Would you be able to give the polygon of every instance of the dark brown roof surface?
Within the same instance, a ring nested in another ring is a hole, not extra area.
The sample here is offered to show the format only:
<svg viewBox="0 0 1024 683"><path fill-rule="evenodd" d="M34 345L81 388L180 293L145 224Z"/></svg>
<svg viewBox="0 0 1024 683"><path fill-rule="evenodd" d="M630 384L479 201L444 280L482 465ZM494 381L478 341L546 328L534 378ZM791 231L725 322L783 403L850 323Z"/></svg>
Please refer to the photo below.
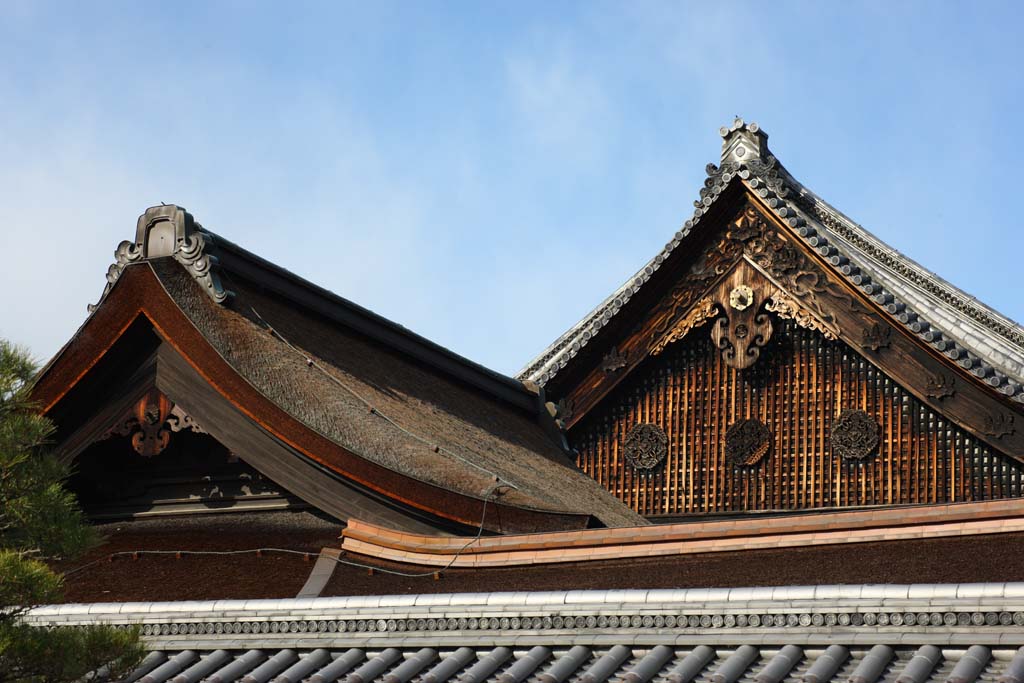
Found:
<svg viewBox="0 0 1024 683"><path fill-rule="evenodd" d="M255 388L302 423L359 456L416 479L484 500L498 483L512 485L501 489L501 501L508 505L553 512L590 514L611 527L646 523L573 465L568 455L539 421L539 401L528 411L521 395L508 398L457 378L443 369L396 350L310 309L325 301L323 292L302 281L231 245L229 253L251 273L264 273L269 281L286 276L303 287L302 301L269 292L260 278L247 278L225 267L219 273L234 295L228 307L214 302L172 258L150 261L165 290L222 357Z"/></svg>

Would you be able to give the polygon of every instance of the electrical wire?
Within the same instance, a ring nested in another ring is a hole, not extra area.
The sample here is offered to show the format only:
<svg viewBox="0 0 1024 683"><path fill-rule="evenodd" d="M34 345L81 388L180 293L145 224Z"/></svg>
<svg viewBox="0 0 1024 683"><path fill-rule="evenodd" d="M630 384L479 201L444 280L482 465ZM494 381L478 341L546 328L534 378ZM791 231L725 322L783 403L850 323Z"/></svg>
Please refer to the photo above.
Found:
<svg viewBox="0 0 1024 683"><path fill-rule="evenodd" d="M272 553L300 555L319 558L325 557L339 564L409 578L421 578L440 574L451 568L463 553L480 540L484 531L488 502L495 494L500 485L495 485L489 492L484 501L481 519L476 534L454 554L451 560L441 568L419 573L405 572L357 562L327 555L320 552L309 552L291 549L267 547L249 549L216 551L184 550L152 550L118 551L63 573L65 578L102 562L125 556L139 557L143 555L208 556L224 556L254 553Z"/></svg>
<svg viewBox="0 0 1024 683"><path fill-rule="evenodd" d="M311 355L306 353L294 345L263 318L255 308L250 305L250 309L267 330L297 354L303 357L307 365L320 371L325 377L364 404L371 413L381 418L405 434L428 446L436 452L442 452L490 476L497 482L511 489L518 490L517 486L503 479L499 475L475 462L408 429L378 409L367 399L317 362Z"/></svg>

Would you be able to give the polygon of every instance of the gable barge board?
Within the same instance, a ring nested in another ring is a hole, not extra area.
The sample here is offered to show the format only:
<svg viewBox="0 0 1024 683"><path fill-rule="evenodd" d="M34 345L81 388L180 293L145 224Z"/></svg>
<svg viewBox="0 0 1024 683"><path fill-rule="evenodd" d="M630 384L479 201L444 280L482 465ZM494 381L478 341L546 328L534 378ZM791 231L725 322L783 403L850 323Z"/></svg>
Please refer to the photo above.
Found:
<svg viewBox="0 0 1024 683"><path fill-rule="evenodd" d="M722 193L718 201L710 207L702 222L684 238L684 244L672 251L662 265L651 274L650 278L587 344L570 360L568 364L545 384L549 400L567 399L574 396L579 386L592 383L595 369L599 371L602 358L612 350L624 350L617 344L628 344L639 325L643 325L651 309L662 304L664 293L678 279L680 269L685 267L708 247L716 234L715 227L727 220L744 205L745 192L740 185L732 183ZM644 356L634 358L628 355L627 365L611 375L615 384L638 364ZM573 406L573 414L566 422L567 428L576 422L595 401L589 401Z"/></svg>
<svg viewBox="0 0 1024 683"><path fill-rule="evenodd" d="M141 316L147 318L161 338L171 345L217 392L248 417L296 451L361 487L374 491L399 505L450 520L454 525L479 526L486 505L486 525L492 531L535 531L586 527L594 521L589 513L538 509L485 500L439 486L386 467L359 455L312 429L272 401L251 384L209 343L163 287L150 262L144 261L128 265L100 306L95 310L72 340L44 370L33 387L33 398L48 412L101 361L120 336Z"/></svg>
<svg viewBox="0 0 1024 683"><path fill-rule="evenodd" d="M930 408L998 450L1024 462L1024 410L1010 401L1002 399L953 362L913 337L863 294L853 289L795 235L790 227L777 220L755 195L745 192L747 202L756 208L761 219L803 254L833 288L812 293L827 310L839 332L838 336L856 352L896 381ZM565 421L569 430L594 408L648 356L659 330L670 329L694 304L723 281L737 265L733 264L701 290L692 290L685 306L673 298L673 289L661 296L657 307L646 309L647 316L634 324L625 339L614 329L602 334L602 343L586 357L576 356L573 366L590 368L585 377L566 397L573 413ZM613 372L605 372L600 365L595 353L615 347L626 359L625 366ZM955 376L955 390L952 395L939 397L929 394L929 378ZM808 305L809 294L798 295L751 260L741 255L744 259L794 300ZM703 237L698 249L687 250L687 254L706 253L712 241L709 234ZM718 232L727 229L718 219L702 222L702 226L716 225ZM667 262L656 274L673 272L678 266ZM648 283L646 291L660 291L666 286ZM871 334L878 334L878 343L868 339ZM690 334L707 334L706 327ZM675 271L675 279L685 279Z"/></svg>
<svg viewBox="0 0 1024 683"><path fill-rule="evenodd" d="M155 386L172 401L201 422L210 435L262 474L305 501L343 521L353 517L376 520L390 528L436 535L438 528L464 532L471 527L454 526L442 519L415 515L368 491L359 489L343 480L335 473L306 457L269 433L243 414L215 390L168 344L163 344L158 351L158 368Z"/></svg>

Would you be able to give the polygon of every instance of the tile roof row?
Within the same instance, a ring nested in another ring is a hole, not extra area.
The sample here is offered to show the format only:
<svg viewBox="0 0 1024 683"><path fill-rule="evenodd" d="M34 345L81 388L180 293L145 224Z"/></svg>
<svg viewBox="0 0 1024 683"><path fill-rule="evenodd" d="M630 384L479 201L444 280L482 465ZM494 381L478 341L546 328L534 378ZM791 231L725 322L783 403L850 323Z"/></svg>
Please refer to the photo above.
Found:
<svg viewBox="0 0 1024 683"><path fill-rule="evenodd" d="M591 591L390 596L272 600L70 605L36 608L27 615L28 622L55 628L107 622L118 627L139 626L152 653L129 680L147 683L209 681L249 683L315 681L407 683L457 680L467 683L596 683L613 680L629 683L768 683L846 681L853 683L972 683L976 681L1024 682L1024 584L921 584L901 585L802 586L732 589Z"/></svg>
<svg viewBox="0 0 1024 683"><path fill-rule="evenodd" d="M817 683L844 681L851 683L1019 683L1024 677L1024 651L978 644L965 648L941 648L933 644L907 646L896 643L862 647L837 644L808 648L794 643L759 647L667 646L639 647L623 644L595 647L578 645L567 648L484 646L443 649L434 648L330 649L166 650L153 651L124 683L238 683L326 683L339 680L348 683L406 683L483 682L510 683L602 683L609 681L632 683Z"/></svg>
<svg viewBox="0 0 1024 683"><path fill-rule="evenodd" d="M832 207L793 178L767 150L766 137L753 123L748 125L738 118L732 127L721 130L725 139L722 165L708 164L708 176L693 215L666 245L664 249L615 292L520 371L518 377L544 386L598 333L641 288L694 229L731 182L740 181L784 221L813 249L826 258L844 278L880 305L888 314L925 342L998 391L1024 403L1024 327L984 305L889 246ZM760 152L737 155L736 139L743 137L760 141Z"/></svg>

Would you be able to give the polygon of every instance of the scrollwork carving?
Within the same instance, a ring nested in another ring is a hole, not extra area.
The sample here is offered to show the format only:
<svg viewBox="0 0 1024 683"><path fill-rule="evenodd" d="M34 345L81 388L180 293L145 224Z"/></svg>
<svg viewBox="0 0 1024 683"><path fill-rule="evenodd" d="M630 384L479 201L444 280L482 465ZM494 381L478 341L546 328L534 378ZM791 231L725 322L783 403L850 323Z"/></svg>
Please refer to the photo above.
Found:
<svg viewBox="0 0 1024 683"><path fill-rule="evenodd" d="M117 282L127 265L142 260L143 252L142 248L135 243L125 240L119 244L114 253L115 259L114 263L109 266L106 275L106 284L100 298L101 302ZM88 304L87 309L91 313L99 304Z"/></svg>
<svg viewBox="0 0 1024 683"><path fill-rule="evenodd" d="M652 355L660 355L668 345L684 338L691 330L702 326L714 317L718 310L718 306L710 298L704 298L698 302L690 312L674 325L667 335L657 342L651 350Z"/></svg>
<svg viewBox="0 0 1024 683"><path fill-rule="evenodd" d="M711 337L716 346L721 350L723 359L728 366L738 369L744 369L753 365L759 357L761 348L767 344L771 337L773 330L771 319L767 314L758 312L759 304L756 299L756 294L751 293L754 300L742 310L733 309L728 316L722 316L716 320L711 330Z"/></svg>
<svg viewBox="0 0 1024 683"><path fill-rule="evenodd" d="M192 416L184 411L180 406L174 405L167 419L167 426L171 431L176 433L181 431L188 430L198 434L207 434L208 432L196 422Z"/></svg>
<svg viewBox="0 0 1024 683"><path fill-rule="evenodd" d="M808 310L804 308L796 301L777 291L767 301L765 305L765 311L776 313L780 318L792 320L799 326L808 329L814 330L822 334L827 339L834 340L838 338L838 330L818 319Z"/></svg>
<svg viewBox="0 0 1024 683"><path fill-rule="evenodd" d="M208 434L186 411L173 403L159 391L152 390L132 407L130 414L110 428L99 440L103 440L116 436L129 437L134 450L144 457L151 457L160 453L169 445L171 434L187 430L200 434Z"/></svg>
<svg viewBox="0 0 1024 683"><path fill-rule="evenodd" d="M663 349L660 343L674 325L674 321L680 320L712 283L733 267L739 259L745 256L772 278L787 292L787 296L831 334L837 335L836 317L822 299L823 294L830 298L830 306L839 305L846 306L852 311L867 313L866 309L841 285L831 280L822 269L788 238L770 224L755 207L747 205L729 225L722 239L707 248L680 283L663 299L661 306L669 311L652 333L650 347Z"/></svg>
<svg viewBox="0 0 1024 683"><path fill-rule="evenodd" d="M833 453L844 459L859 460L864 460L875 453L880 441L878 422L863 410L846 409L842 411L832 424L830 441Z"/></svg>
<svg viewBox="0 0 1024 683"><path fill-rule="evenodd" d="M635 425L626 436L624 444L624 452L627 462L635 469L643 473L650 473L662 464L667 454L668 437L662 428L648 422Z"/></svg>
<svg viewBox="0 0 1024 683"><path fill-rule="evenodd" d="M150 208L138 219L135 242L122 241L115 251L115 262L107 269L106 284L100 298L101 303L114 286L127 266L133 263L153 258L172 257L182 265L215 302L225 303L233 294L224 288L217 273L217 257L211 253L215 241L212 235L203 231L202 226L195 222L190 214L182 208L174 205L162 205ZM88 305L88 309L91 313L100 304Z"/></svg>

